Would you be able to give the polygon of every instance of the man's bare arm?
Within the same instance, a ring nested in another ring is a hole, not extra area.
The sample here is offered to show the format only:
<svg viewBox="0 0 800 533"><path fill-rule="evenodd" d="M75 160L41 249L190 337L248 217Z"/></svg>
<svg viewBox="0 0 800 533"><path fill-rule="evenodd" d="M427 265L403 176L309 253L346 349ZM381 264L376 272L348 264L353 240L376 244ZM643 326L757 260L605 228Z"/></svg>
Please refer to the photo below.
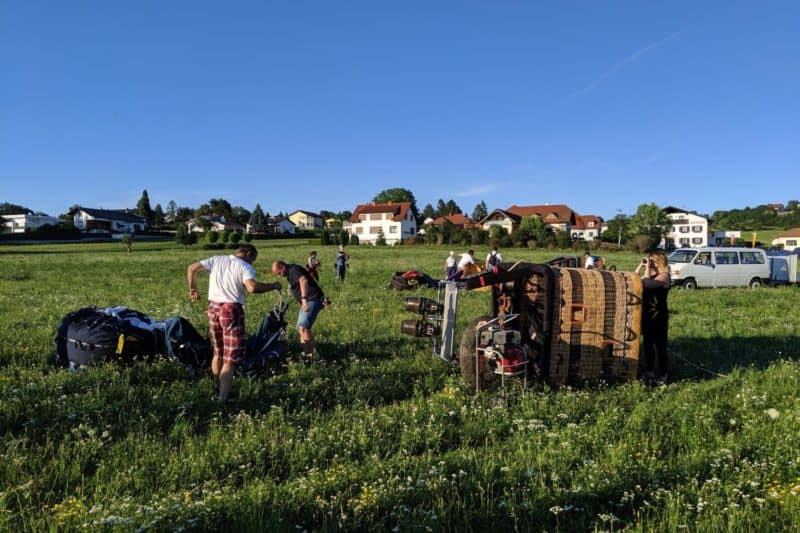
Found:
<svg viewBox="0 0 800 533"><path fill-rule="evenodd" d="M249 279L244 282L246 288L249 293L262 293L274 290L279 292L281 289L281 285L279 282L269 283L263 283L252 279Z"/></svg>

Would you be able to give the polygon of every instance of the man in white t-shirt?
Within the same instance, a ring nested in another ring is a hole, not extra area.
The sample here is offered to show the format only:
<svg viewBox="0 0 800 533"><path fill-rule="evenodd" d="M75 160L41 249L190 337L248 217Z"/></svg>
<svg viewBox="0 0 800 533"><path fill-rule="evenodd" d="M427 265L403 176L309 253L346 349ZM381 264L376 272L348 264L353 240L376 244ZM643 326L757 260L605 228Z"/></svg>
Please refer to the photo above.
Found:
<svg viewBox="0 0 800 533"><path fill-rule="evenodd" d="M220 401L226 401L231 389L234 369L245 358L245 323L244 304L245 292L258 293L281 289L280 283L262 283L255 280L256 273L253 264L257 257L258 253L255 247L249 244L241 244L234 255L219 255L191 264L187 271L190 300L197 301L200 296L197 286L197 273L202 270L209 272L208 310L209 332L213 346L213 357L211 367L215 388L218 388Z"/></svg>
<svg viewBox="0 0 800 533"><path fill-rule="evenodd" d="M462 254L457 266L457 270L463 273L468 265L472 265L475 264L474 257L474 250L470 250L467 252Z"/></svg>

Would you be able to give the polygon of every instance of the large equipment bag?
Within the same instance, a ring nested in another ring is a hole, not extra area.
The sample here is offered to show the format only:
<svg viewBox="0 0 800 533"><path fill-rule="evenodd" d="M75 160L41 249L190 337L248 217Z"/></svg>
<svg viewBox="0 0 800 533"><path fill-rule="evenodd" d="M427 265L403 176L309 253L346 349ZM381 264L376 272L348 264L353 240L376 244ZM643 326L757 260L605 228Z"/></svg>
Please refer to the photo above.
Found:
<svg viewBox="0 0 800 533"><path fill-rule="evenodd" d="M122 307L102 308L90 306L79 309L68 314L58 323L55 341L56 360L59 365L76 369L83 366L109 361L129 363L138 358L150 358L164 352L164 342L163 323L158 323L143 313Z"/></svg>

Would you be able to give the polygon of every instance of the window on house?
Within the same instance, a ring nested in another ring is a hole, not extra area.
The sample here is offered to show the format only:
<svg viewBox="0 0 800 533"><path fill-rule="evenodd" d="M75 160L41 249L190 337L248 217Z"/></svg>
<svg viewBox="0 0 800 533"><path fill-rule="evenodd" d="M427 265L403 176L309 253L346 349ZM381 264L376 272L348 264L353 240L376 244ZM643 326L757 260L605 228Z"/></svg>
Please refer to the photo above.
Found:
<svg viewBox="0 0 800 533"><path fill-rule="evenodd" d="M415 233L415 229L414 227L410 227L409 230L409 234L414 235Z"/></svg>
<svg viewBox="0 0 800 533"><path fill-rule="evenodd" d="M703 227L700 225L693 225L692 228L692 232L697 233L699 233L703 231Z"/></svg>
<svg viewBox="0 0 800 533"><path fill-rule="evenodd" d="M690 240L689 238L681 238L680 237L679 242L681 246L685 246L689 244Z"/></svg>
<svg viewBox="0 0 800 533"><path fill-rule="evenodd" d="M691 239L692 244L699 245L703 244L703 240L704 239L695 237Z"/></svg>
<svg viewBox="0 0 800 533"><path fill-rule="evenodd" d="M367 218L366 214L359 214L359 220L362 221L366 221L367 219Z"/></svg>
<svg viewBox="0 0 800 533"><path fill-rule="evenodd" d="M688 233L689 231L689 226L680 226L679 229L680 233Z"/></svg>
<svg viewBox="0 0 800 533"><path fill-rule="evenodd" d="M397 234L397 226L395 225L393 225L389 227L389 233L395 234L396 232Z"/></svg>
<svg viewBox="0 0 800 533"><path fill-rule="evenodd" d="M372 215L371 213L369 219L372 220L381 220L382 216L382 214L380 213L373 213Z"/></svg>
<svg viewBox="0 0 800 533"><path fill-rule="evenodd" d="M381 233L382 229L382 227L380 226L371 226L369 229L370 234L377 234Z"/></svg>
<svg viewBox="0 0 800 533"><path fill-rule="evenodd" d="M786 246L797 246L797 242L799 241L792 239L788 240L786 240Z"/></svg>
<svg viewBox="0 0 800 533"><path fill-rule="evenodd" d="M588 227L594 227L595 223L592 221L591 220L588 224Z"/></svg>
<svg viewBox="0 0 800 533"><path fill-rule="evenodd" d="M363 234L363 227L359 226L355 228L355 233L361 235L359 234Z"/></svg>

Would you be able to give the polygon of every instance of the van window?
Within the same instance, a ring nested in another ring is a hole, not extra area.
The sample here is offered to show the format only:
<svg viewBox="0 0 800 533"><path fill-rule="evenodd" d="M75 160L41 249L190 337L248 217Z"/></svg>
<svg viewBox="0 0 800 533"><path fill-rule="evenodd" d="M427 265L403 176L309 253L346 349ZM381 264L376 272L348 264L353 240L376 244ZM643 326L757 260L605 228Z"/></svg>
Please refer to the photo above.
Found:
<svg viewBox="0 0 800 533"><path fill-rule="evenodd" d="M738 264L739 262L737 252L733 251L720 251L715 253L715 261L717 265L732 264Z"/></svg>
<svg viewBox="0 0 800 533"><path fill-rule="evenodd" d="M711 262L711 253L709 252L701 252L698 256L696 260L693 262L696 264L709 265Z"/></svg>
<svg viewBox="0 0 800 533"><path fill-rule="evenodd" d="M765 263L763 254L756 252L740 252L741 260L741 264L763 264Z"/></svg>
<svg viewBox="0 0 800 533"><path fill-rule="evenodd" d="M690 250L675 250L669 257L669 263L690 263L695 256L697 252Z"/></svg>

